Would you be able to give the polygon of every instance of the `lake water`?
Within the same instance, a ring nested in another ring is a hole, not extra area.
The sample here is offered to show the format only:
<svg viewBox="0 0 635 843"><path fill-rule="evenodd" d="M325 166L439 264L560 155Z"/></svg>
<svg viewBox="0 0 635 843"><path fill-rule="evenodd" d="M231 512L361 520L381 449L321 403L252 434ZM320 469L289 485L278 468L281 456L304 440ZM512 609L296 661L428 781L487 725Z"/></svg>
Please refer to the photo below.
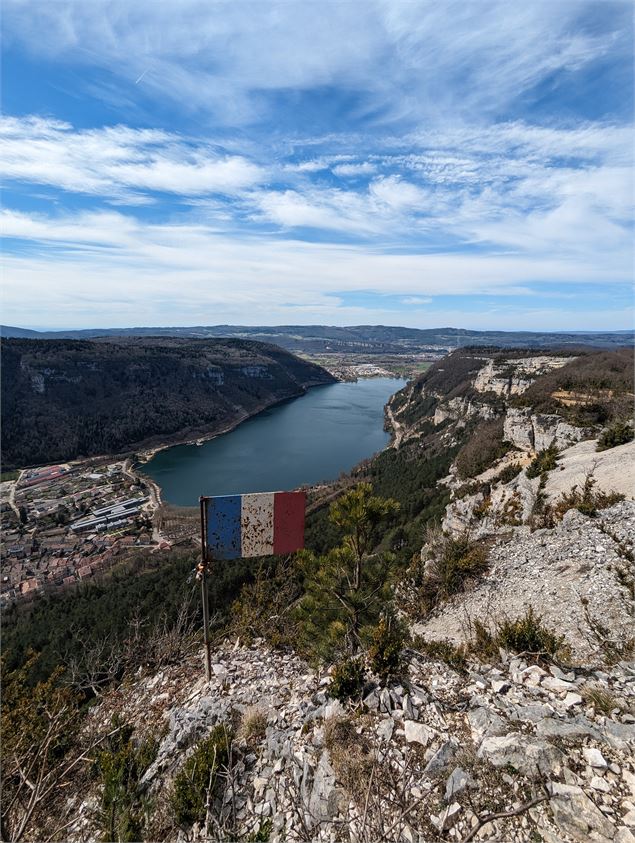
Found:
<svg viewBox="0 0 635 843"><path fill-rule="evenodd" d="M375 378L313 387L305 395L270 408L244 422L232 431L200 445L175 446L159 452L142 468L161 488L163 500L176 505L196 505L200 495L217 495L290 490L305 484L315 484L336 479L340 474L381 450L388 444L390 437L383 429L385 404L390 396L405 385L406 381L396 378Z"/></svg>

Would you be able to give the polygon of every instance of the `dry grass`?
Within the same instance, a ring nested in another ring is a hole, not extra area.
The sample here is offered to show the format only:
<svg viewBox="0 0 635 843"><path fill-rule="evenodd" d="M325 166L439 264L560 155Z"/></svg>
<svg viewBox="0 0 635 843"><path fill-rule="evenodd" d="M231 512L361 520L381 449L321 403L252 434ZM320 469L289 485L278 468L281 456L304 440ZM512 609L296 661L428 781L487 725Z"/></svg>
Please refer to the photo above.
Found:
<svg viewBox="0 0 635 843"><path fill-rule="evenodd" d="M357 733L353 719L342 717L333 717L325 721L324 730L324 743L329 752L330 760L338 780L350 796L357 800L361 800L366 793L374 762L372 747L368 738Z"/></svg>
<svg viewBox="0 0 635 843"><path fill-rule="evenodd" d="M257 743L265 736L265 732L268 724L268 719L266 711L258 705L247 707L242 716L238 732L239 738L243 739L247 744Z"/></svg>

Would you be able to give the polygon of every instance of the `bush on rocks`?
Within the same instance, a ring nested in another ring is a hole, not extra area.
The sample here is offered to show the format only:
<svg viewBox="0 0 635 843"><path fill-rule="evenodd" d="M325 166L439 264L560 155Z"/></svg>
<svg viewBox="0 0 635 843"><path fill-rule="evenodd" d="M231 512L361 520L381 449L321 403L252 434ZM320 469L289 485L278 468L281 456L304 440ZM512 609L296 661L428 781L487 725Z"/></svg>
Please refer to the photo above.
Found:
<svg viewBox="0 0 635 843"><path fill-rule="evenodd" d="M556 468L558 456L558 448L553 444L547 448L539 451L527 468L526 473L528 478L532 479L540 476Z"/></svg>
<svg viewBox="0 0 635 843"><path fill-rule="evenodd" d="M366 673L363 661L360 657L354 658L346 659L336 665L333 671L331 684L329 687L329 694L342 702L351 699L360 698L366 681Z"/></svg>
<svg viewBox="0 0 635 843"><path fill-rule="evenodd" d="M506 619L497 622L493 633L478 620L474 621L474 637L470 647L471 652L483 658L489 658L497 656L499 648L516 653L529 654L547 659L552 659L563 650L564 636L559 636L552 630L543 625L541 616L535 613L534 608L530 605L525 615L512 620Z"/></svg>
<svg viewBox="0 0 635 843"><path fill-rule="evenodd" d="M468 580L478 578L487 568L487 551L484 545L472 540L468 532L457 535L447 535L437 530L428 533L428 552L429 558L427 567L428 581L427 594L433 605L463 590Z"/></svg>
<svg viewBox="0 0 635 843"><path fill-rule="evenodd" d="M587 474L582 489L575 484L568 493L563 493L554 506L554 515L557 520L561 520L567 511L576 509L583 514L592 517L596 515L598 510L607 508L625 499L623 494L613 491L607 492L595 489L596 481L592 471Z"/></svg>
<svg viewBox="0 0 635 843"><path fill-rule="evenodd" d="M596 450L599 452L630 442L635 438L635 431L631 420L618 420L603 430L599 438Z"/></svg>
<svg viewBox="0 0 635 843"><path fill-rule="evenodd" d="M250 706L244 711L241 721L239 732L239 736L248 744L256 742L263 738L268 724L268 720L266 712L258 706Z"/></svg>
<svg viewBox="0 0 635 843"><path fill-rule="evenodd" d="M403 668L402 652L407 638L407 626L396 618L390 618L382 617L377 627L373 630L370 644L368 650L368 657L370 669L377 675L382 683L387 683L390 679L398 678Z"/></svg>
<svg viewBox="0 0 635 843"><path fill-rule="evenodd" d="M231 732L223 725L218 725L212 731L209 737L200 743L175 777L171 797L171 805L177 825L190 826L195 822L201 822L205 820L208 802L212 802L219 789L221 771L228 766L231 742Z"/></svg>
<svg viewBox="0 0 635 843"><path fill-rule="evenodd" d="M417 636L413 643L414 649L430 658L431 660L443 662L458 672L465 671L467 664L467 651L465 645L456 645L447 640L428 640L421 636Z"/></svg>

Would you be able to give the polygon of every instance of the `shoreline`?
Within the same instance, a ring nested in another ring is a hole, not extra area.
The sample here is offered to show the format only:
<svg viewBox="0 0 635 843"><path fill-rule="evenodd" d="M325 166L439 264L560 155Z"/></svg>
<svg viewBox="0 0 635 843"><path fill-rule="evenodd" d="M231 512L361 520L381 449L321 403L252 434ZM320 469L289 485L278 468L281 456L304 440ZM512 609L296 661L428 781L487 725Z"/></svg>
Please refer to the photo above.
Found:
<svg viewBox="0 0 635 843"><path fill-rule="evenodd" d="M137 455L139 459L129 467L130 474L146 483L152 488L156 501L156 511L163 505L170 506L179 506L162 500L162 490L155 480L143 472L142 467L161 451L174 447L181 446L201 445L233 431L246 421L256 417L264 411L284 403L305 396L310 389L321 386L329 386L332 382L325 382L303 386L302 392L296 395L262 403L251 413L247 412L219 430L200 434L194 437L190 436L173 441L166 441L140 451ZM185 508L196 508L194 506Z"/></svg>
<svg viewBox="0 0 635 843"><path fill-rule="evenodd" d="M157 511L161 505L174 507L180 509L197 509L195 504L188 506L171 503L162 499L162 489L155 480L143 472L143 466L147 463L157 454L166 449L182 445L201 445L218 437L231 432L248 420L271 408L300 397L316 386L326 386L331 384L325 383L323 384L314 384L305 388L304 392L299 395L290 397L267 403L251 414L246 414L221 430L201 436L180 441L163 443L154 447L145 449L138 454L139 458L138 462L130 467L130 473L141 479L152 488L157 502ZM391 424L390 429L383 427L391 435L391 439L379 453L390 448L399 446L395 442L396 428ZM310 484L299 487L309 489L331 486L331 483L319 483L314 486ZM399 390L389 396L384 407L384 416L386 421L388 420L386 412L393 397ZM391 379L410 381L395 374L380 375ZM363 378L370 380L377 376ZM338 382L347 382L340 379ZM351 471L355 469L355 465Z"/></svg>

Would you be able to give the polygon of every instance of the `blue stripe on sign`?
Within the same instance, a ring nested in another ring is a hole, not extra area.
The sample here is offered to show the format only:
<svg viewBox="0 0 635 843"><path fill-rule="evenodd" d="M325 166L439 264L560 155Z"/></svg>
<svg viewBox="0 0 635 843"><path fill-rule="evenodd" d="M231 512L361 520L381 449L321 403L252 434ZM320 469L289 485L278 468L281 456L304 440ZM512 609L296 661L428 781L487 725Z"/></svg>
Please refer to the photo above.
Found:
<svg viewBox="0 0 635 843"><path fill-rule="evenodd" d="M207 540L209 553L213 559L233 559L241 556L241 495L212 497L207 500Z"/></svg>

